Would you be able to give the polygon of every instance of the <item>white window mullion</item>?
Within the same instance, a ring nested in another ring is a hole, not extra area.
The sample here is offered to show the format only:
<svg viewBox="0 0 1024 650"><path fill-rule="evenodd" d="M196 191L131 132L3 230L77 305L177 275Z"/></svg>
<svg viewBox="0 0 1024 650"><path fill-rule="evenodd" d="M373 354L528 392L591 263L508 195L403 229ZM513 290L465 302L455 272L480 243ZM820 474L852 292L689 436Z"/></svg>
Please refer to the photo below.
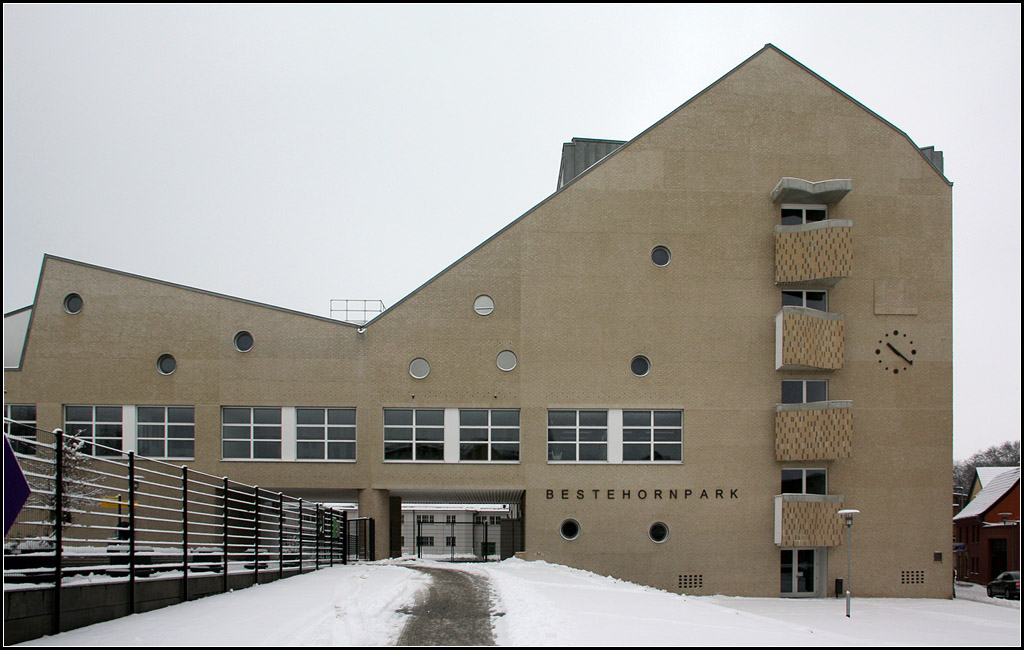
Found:
<svg viewBox="0 0 1024 650"><path fill-rule="evenodd" d="M607 462L610 463L621 464L623 459L623 413L622 409L608 409L608 440Z"/></svg>
<svg viewBox="0 0 1024 650"><path fill-rule="evenodd" d="M296 451L297 431L297 419L295 407L281 407L281 425L282 429L281 452L281 460L290 461L295 461L297 457Z"/></svg>
<svg viewBox="0 0 1024 650"><path fill-rule="evenodd" d="M137 451L137 413L135 405L122 405L122 450L126 452L131 451Z"/></svg>
<svg viewBox="0 0 1024 650"><path fill-rule="evenodd" d="M458 463L460 459L460 431L459 408L444 408L444 463Z"/></svg>

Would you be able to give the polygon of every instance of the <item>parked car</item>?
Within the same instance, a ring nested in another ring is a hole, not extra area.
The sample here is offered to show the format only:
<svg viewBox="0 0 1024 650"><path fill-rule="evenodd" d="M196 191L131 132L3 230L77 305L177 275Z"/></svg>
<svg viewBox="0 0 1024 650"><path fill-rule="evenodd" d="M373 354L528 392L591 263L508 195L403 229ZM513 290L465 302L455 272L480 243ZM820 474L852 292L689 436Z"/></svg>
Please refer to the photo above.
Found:
<svg viewBox="0 0 1024 650"><path fill-rule="evenodd" d="M1003 573L987 584L987 595L990 597L1003 597L1009 599L1020 599L1020 571L1008 571Z"/></svg>

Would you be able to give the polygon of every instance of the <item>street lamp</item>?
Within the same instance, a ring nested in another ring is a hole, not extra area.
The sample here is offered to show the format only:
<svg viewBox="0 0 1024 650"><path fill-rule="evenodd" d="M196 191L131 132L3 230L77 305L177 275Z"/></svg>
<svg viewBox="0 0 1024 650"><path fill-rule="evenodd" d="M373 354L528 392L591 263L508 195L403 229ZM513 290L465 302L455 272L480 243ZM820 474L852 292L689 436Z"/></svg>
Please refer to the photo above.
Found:
<svg viewBox="0 0 1024 650"><path fill-rule="evenodd" d="M851 608L851 595L850 586L851 580L850 557L850 553L852 533L853 516L861 512L855 509L844 509L838 511L837 514L844 517L847 530L847 567L846 590L846 615L849 619Z"/></svg>

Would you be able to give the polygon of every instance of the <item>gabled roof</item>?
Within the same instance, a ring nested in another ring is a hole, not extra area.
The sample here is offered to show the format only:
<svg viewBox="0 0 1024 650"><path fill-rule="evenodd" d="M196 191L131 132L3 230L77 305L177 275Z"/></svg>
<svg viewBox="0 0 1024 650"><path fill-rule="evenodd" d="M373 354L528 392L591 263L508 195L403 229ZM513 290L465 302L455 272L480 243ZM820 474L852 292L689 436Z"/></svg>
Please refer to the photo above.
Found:
<svg viewBox="0 0 1024 650"><path fill-rule="evenodd" d="M976 478L980 483L982 488L986 487L991 479L992 479L1007 471L1007 467L1004 466L1000 467L976 467Z"/></svg>
<svg viewBox="0 0 1024 650"><path fill-rule="evenodd" d="M952 519L957 520L983 516L1011 490L1020 482L1020 466L1011 469L1000 468L1005 470L989 481L978 495L959 513Z"/></svg>

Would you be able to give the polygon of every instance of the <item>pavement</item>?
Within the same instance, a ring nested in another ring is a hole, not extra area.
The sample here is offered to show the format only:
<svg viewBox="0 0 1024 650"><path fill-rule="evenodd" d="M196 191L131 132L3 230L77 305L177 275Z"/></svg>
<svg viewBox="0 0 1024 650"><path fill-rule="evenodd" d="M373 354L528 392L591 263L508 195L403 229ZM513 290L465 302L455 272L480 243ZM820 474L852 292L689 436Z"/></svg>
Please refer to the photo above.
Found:
<svg viewBox="0 0 1024 650"><path fill-rule="evenodd" d="M490 586L484 577L452 569L430 568L418 566L407 567L428 574L432 579L432 584L422 597L412 606L399 611L410 616L396 645L402 646L470 646L495 645L491 621Z"/></svg>

